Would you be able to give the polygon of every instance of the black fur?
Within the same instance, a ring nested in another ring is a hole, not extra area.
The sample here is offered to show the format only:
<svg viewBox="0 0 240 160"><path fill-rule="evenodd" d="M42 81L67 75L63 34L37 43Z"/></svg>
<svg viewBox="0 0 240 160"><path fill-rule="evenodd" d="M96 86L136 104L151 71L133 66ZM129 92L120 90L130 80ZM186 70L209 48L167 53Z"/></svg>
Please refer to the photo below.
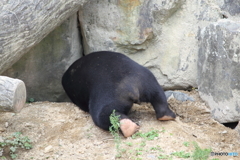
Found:
<svg viewBox="0 0 240 160"><path fill-rule="evenodd" d="M143 102L151 102L155 110L157 119L166 115L175 118L175 115L168 107L167 101L163 90L152 73L146 68L140 65L121 53L105 51L95 52L81 58L74 62L64 74L62 80L62 85L70 99L80 108L85 111L90 113L95 124L101 128L107 130L109 129L110 123L109 117L114 109L121 119L126 118L129 111L134 103Z"/></svg>

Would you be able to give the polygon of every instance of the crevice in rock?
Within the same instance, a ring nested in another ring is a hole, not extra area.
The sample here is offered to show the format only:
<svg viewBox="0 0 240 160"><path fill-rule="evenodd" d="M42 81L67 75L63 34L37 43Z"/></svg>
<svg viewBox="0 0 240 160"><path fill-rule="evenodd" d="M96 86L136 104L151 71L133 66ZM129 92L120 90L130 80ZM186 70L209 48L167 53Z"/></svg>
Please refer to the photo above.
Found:
<svg viewBox="0 0 240 160"><path fill-rule="evenodd" d="M82 48L81 52L83 57L84 56L87 54L84 52L84 41L82 33L82 29L80 24L79 15L79 10L77 13L77 26L79 33L80 41Z"/></svg>
<svg viewBox="0 0 240 160"><path fill-rule="evenodd" d="M224 126L232 129L235 129L239 122L233 122L229 123L222 123Z"/></svg>
<svg viewBox="0 0 240 160"><path fill-rule="evenodd" d="M228 17L226 14L222 14L222 19L227 19Z"/></svg>

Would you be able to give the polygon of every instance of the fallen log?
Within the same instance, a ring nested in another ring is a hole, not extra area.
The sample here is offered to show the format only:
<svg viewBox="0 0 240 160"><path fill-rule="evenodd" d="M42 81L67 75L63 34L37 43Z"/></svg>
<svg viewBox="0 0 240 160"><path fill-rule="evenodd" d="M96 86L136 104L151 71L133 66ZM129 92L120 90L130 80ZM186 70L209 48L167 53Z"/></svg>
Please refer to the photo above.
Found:
<svg viewBox="0 0 240 160"><path fill-rule="evenodd" d="M4 76L0 76L0 111L9 112L20 112L26 102L26 88L24 82L18 79L15 79Z"/></svg>
<svg viewBox="0 0 240 160"><path fill-rule="evenodd" d="M79 7L84 4L85 0L53 0L49 1L43 0L26 0L16 1L13 0L9 1L1 1L0 4L0 74L2 73L11 66L22 57L23 54L30 50L30 48L38 43L48 34L55 28L59 25L66 19L78 11Z"/></svg>

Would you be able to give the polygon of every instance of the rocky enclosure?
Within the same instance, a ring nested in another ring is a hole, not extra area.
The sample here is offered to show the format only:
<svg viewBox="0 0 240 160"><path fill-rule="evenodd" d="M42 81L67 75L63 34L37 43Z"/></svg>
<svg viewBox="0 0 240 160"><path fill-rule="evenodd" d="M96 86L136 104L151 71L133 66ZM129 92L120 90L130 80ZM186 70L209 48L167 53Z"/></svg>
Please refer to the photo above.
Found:
<svg viewBox="0 0 240 160"><path fill-rule="evenodd" d="M239 53L240 2L228 0L174 0L170 1L160 0L145 1L141 0L107 0L97 1L93 0L83 1L79 0L65 4L58 1L52 1L50 5L45 1L41 3L25 0L20 4L14 1L0 3L0 8L4 10L1 17L5 25L0 25L0 44L2 44L0 48L1 57L0 70L3 75L21 79L26 83L28 98L33 98L38 101L48 100L53 101L66 101L67 99L61 87L60 80L63 73L72 62L84 54L88 54L93 51L108 50L121 52L148 68L153 72L164 89L178 89L199 88L200 96L209 104L214 118L221 122L231 122L240 120L239 83L240 79L238 75ZM40 30L38 37L35 32ZM13 41L15 36L19 41ZM48 34L54 27L54 31ZM61 22L68 17L67 21Z"/></svg>

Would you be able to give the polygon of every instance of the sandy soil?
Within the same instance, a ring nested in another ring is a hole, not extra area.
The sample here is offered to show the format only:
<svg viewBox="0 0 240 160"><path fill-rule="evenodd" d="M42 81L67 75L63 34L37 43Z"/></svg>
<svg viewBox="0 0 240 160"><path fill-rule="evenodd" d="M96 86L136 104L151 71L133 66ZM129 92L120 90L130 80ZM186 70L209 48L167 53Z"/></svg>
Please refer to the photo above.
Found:
<svg viewBox="0 0 240 160"><path fill-rule="evenodd" d="M16 114L12 113L0 113L0 136L5 136L19 131L30 138L33 142L33 149L19 152L17 159L22 160L77 160L100 160L123 159L159 159L165 157L165 159L184 159L171 155L171 153L183 151L192 153L194 149L192 142L197 142L201 148L210 148L215 152L236 152L240 153L240 137L236 131L226 127L211 119L208 107L200 99L196 90L189 92L185 92L195 98L195 102L186 101L182 102L172 99L168 100L171 107L179 117L174 121L168 121L164 122L156 120L154 111L149 104L134 105L130 115L131 118L141 126L140 132L145 133L154 130L159 130L159 136L152 140L145 140L142 138L125 138L121 136L122 141L120 146L123 150L121 158L116 158L117 150L116 150L113 136L108 132L100 129L94 125L89 114L80 110L71 103L61 103L39 102L27 104L21 112ZM225 156L217 157L210 156L209 160L214 158L225 159L240 159L240 155L238 157ZM190 146L184 146L187 142Z"/></svg>

